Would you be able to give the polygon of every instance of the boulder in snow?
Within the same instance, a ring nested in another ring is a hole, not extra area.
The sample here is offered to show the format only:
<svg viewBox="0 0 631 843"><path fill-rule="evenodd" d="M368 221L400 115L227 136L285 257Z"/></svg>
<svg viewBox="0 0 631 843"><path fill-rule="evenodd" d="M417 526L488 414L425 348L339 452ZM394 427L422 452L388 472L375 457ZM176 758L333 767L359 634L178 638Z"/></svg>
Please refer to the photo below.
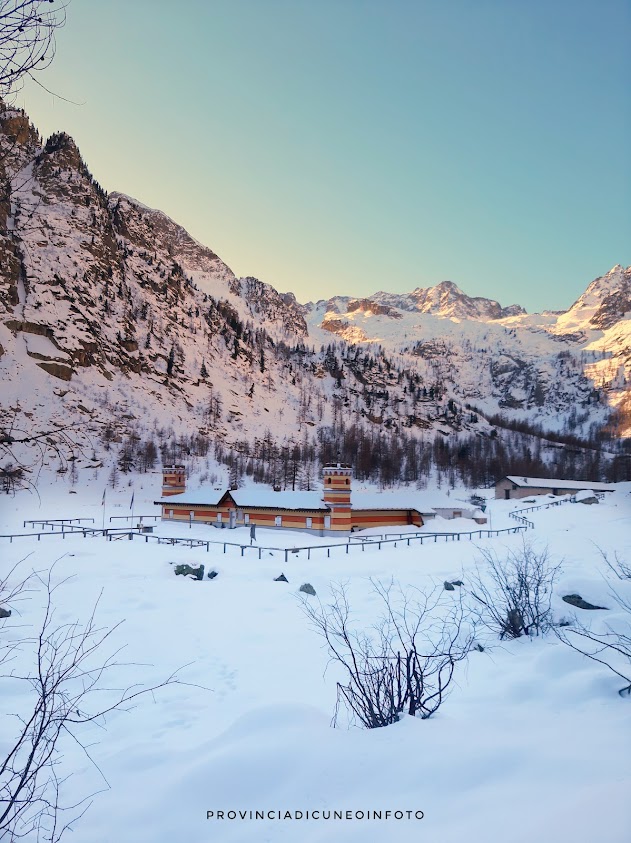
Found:
<svg viewBox="0 0 631 843"><path fill-rule="evenodd" d="M186 564L177 564L174 569L176 575L191 576L198 580L202 580L204 575L204 565L202 564L196 567Z"/></svg>
<svg viewBox="0 0 631 843"><path fill-rule="evenodd" d="M571 594L562 596L563 601L573 606L586 610L598 610L608 608L592 604L586 601L578 594Z"/></svg>
<svg viewBox="0 0 631 843"><path fill-rule="evenodd" d="M575 501L583 504L590 505L599 503L598 499L594 492L590 490L581 490L574 497Z"/></svg>

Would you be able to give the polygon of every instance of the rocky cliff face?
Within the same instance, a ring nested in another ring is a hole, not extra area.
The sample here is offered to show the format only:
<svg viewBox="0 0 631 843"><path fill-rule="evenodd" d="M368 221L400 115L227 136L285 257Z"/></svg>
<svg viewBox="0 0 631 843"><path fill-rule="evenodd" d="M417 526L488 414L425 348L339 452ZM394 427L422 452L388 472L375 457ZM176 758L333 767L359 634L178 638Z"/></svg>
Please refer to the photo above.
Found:
<svg viewBox="0 0 631 843"><path fill-rule="evenodd" d="M569 327L575 330L588 330L592 328L606 330L612 327L617 323L631 315L631 267L625 268L617 264L607 274L592 281L586 290L572 306L559 319L558 326Z"/></svg>

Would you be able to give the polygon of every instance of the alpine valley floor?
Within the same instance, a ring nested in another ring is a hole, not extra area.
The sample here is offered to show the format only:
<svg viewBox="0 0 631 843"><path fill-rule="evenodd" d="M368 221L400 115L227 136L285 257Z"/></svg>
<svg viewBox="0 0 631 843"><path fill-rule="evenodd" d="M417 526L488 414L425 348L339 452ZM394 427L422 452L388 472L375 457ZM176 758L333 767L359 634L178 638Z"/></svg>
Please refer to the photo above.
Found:
<svg viewBox="0 0 631 843"><path fill-rule="evenodd" d="M106 655L123 646L107 687L157 683L183 664L182 682L141 698L130 711L119 711L82 729L81 737L98 769L75 742L64 739L62 797L66 805L101 790L68 837L86 843L188 843L335 842L522 843L622 843L631 839L631 698L619 697L620 677L562 644L555 635L505 642L482 636L484 652L473 651L460 667L448 698L432 719L407 718L383 729L331 728L338 672L301 609L297 588L307 580L326 604L331 583L347 582L353 612L366 628L376 621L379 609L369 578L427 589L459 577L465 584L482 548L518 547L522 537L366 550L362 552L300 555L284 563L282 553L266 552L261 560L219 546L212 551L96 538L50 536L37 539L0 540L4 572L20 560L20 572L53 570L57 622L84 621L98 599L97 624L116 628L106 643ZM533 513L528 539L564 565L552 601L556 620L582 613L560 600L562 594L577 593L609 610L581 614L596 630L625 620L611 595L610 584L631 600L631 582L615 582L597 548L631 561L631 484L618 484L617 491L595 507L569 503ZM101 490L86 488L71 496L52 483L36 496L23 493L0 500L0 534L24 532L23 519L88 516L102 522ZM424 819L277 819L278 812L336 811L423 811ZM42 618L44 591L39 588L3 624L4 636L31 634ZM25 712L30 692L12 678L0 679L3 714ZM259 545L325 544L327 540L286 532L257 530ZM202 582L174 576L172 563L203 563L220 575ZM489 500L493 528L515 525L508 512L528 504ZM237 540L213 528L159 525L161 533ZM274 819L207 819L207 811L275 811ZM107 515L129 515L129 494L108 492ZM135 490L136 513L152 513L155 490ZM6 747L17 729L15 717L0 717L0 747ZM9 668L19 674L33 668L29 648L24 646ZM273 582L282 571L290 582ZM438 518L424 529L439 530Z"/></svg>

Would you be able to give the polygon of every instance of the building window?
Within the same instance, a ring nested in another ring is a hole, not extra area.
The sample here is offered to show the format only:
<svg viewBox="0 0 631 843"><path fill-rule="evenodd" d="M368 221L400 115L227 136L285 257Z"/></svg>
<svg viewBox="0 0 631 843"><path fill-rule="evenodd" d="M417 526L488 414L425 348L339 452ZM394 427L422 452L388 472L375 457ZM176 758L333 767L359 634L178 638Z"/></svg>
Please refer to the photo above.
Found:
<svg viewBox="0 0 631 843"><path fill-rule="evenodd" d="M171 520L173 517L173 511L171 508L168 512L168 516Z"/></svg>
<svg viewBox="0 0 631 843"><path fill-rule="evenodd" d="M217 523L221 523L222 521L222 515L219 511L216 516L216 519Z"/></svg>
<svg viewBox="0 0 631 843"><path fill-rule="evenodd" d="M275 526L277 527L281 527L282 525L282 518L280 515L276 515L278 516L275 516Z"/></svg>
<svg viewBox="0 0 631 843"><path fill-rule="evenodd" d="M330 529L331 525L331 516L329 515L325 515L324 518L324 528L326 529Z"/></svg>
<svg viewBox="0 0 631 843"><path fill-rule="evenodd" d="M190 521L193 521L195 516L195 512L194 511L190 511L189 514Z"/></svg>
<svg viewBox="0 0 631 843"><path fill-rule="evenodd" d="M326 478L326 483L329 484L331 483L331 478L329 477Z"/></svg>
<svg viewBox="0 0 631 843"><path fill-rule="evenodd" d="M313 521L312 517L306 517L306 527L307 529L311 529L313 524Z"/></svg>
<svg viewBox="0 0 631 843"><path fill-rule="evenodd" d="M250 523L250 517L249 513L245 513L244 516L244 524L247 525Z"/></svg>

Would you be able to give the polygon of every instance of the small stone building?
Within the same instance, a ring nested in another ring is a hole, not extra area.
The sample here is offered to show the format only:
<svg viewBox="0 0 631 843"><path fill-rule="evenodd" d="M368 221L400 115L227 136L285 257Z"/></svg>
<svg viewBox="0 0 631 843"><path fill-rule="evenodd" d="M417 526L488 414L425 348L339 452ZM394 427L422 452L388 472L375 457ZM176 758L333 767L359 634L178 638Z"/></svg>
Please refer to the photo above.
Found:
<svg viewBox="0 0 631 843"><path fill-rule="evenodd" d="M531 478L519 476L507 476L495 484L495 499L519 499L537 495L552 494L556 496L573 495L580 491L591 490L597 493L614 491L614 486L589 480L579 481L545 478Z"/></svg>

